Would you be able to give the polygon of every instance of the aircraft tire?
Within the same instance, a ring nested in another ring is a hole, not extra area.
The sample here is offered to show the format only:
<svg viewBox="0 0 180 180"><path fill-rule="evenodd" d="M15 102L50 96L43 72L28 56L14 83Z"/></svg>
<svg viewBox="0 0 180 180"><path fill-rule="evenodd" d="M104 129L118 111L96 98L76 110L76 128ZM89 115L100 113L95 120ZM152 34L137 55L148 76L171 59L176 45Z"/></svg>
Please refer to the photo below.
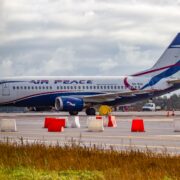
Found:
<svg viewBox="0 0 180 180"><path fill-rule="evenodd" d="M89 115L96 115L96 110L93 108L87 108L86 110L86 114Z"/></svg>
<svg viewBox="0 0 180 180"><path fill-rule="evenodd" d="M75 115L73 116L78 115L78 111L70 111L69 114L71 115Z"/></svg>

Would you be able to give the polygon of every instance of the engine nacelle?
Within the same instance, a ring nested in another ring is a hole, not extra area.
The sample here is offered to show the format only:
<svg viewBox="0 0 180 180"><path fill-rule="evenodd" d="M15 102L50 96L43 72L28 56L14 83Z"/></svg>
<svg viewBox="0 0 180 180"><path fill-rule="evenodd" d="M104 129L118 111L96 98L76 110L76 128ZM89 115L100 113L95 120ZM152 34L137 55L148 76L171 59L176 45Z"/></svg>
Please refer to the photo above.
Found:
<svg viewBox="0 0 180 180"><path fill-rule="evenodd" d="M55 109L59 111L82 111L84 106L84 102L83 99L72 97L57 97L55 100Z"/></svg>

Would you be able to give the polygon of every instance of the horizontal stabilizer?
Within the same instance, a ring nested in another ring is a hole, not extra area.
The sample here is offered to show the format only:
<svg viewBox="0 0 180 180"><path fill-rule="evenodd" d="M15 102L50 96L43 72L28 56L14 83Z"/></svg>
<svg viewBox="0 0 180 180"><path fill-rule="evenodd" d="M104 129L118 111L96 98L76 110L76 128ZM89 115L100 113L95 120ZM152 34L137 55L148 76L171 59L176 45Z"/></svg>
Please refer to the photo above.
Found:
<svg viewBox="0 0 180 180"><path fill-rule="evenodd" d="M170 84L180 84L180 79L173 79L171 80L166 81Z"/></svg>

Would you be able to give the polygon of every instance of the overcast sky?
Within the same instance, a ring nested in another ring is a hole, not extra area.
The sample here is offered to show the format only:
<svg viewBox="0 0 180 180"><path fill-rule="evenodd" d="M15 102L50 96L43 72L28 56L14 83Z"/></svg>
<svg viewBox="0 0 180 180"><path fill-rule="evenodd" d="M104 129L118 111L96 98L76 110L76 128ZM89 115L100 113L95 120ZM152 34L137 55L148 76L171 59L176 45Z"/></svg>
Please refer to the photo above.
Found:
<svg viewBox="0 0 180 180"><path fill-rule="evenodd" d="M180 30L180 0L120 0L0 0L0 77L5 76L40 75L128 75L151 67L156 61L174 37Z"/></svg>

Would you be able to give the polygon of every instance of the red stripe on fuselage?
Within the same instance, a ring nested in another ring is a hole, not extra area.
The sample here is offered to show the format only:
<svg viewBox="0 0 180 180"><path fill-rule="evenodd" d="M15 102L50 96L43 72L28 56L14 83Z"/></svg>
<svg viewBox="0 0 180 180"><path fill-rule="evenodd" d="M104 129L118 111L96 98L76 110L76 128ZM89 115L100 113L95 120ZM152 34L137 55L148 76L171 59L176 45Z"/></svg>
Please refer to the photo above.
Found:
<svg viewBox="0 0 180 180"><path fill-rule="evenodd" d="M158 71L166 69L171 67L180 66L180 63L178 63L176 64L167 66L160 68L152 70L146 71L147 72L138 73L131 76L139 76L147 74Z"/></svg>

